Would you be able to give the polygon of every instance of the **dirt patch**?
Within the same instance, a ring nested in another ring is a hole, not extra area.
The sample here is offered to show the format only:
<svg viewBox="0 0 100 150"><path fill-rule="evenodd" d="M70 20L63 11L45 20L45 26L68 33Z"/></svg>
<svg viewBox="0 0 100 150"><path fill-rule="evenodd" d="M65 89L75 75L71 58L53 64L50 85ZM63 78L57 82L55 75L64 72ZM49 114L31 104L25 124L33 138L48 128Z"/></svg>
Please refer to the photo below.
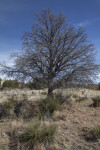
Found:
<svg viewBox="0 0 100 150"><path fill-rule="evenodd" d="M61 111L59 112L58 116L54 117L54 119L56 123L58 126L58 134L57 139L59 144L62 145L64 149L73 150L90 150L88 149L95 150L100 150L97 148L100 148L100 142L97 141L96 137L91 137L93 138L87 141L86 138L86 137L81 136L84 134L85 136L90 135L90 132L96 124L100 124L100 108L90 108L89 105L93 103L91 100L89 100L79 103L73 102L73 105L71 106L64 104ZM82 128L83 129L88 129L88 132L87 132L84 130L82 132ZM90 140L94 139L93 140L93 141ZM88 137L87 138L88 140Z"/></svg>

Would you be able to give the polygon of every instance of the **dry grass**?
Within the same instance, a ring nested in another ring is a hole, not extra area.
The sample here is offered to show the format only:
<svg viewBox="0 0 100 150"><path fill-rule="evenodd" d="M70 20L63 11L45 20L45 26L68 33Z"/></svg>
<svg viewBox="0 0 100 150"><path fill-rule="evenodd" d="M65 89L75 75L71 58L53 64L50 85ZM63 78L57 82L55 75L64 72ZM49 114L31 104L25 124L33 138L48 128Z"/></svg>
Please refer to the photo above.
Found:
<svg viewBox="0 0 100 150"><path fill-rule="evenodd" d="M42 123L37 119L33 119L29 121L27 126L24 130L22 134L21 132L20 139L21 143L23 143L26 148L30 149L34 148L35 144L36 145L40 143L43 144L47 145L45 144L51 144L49 143L53 142L55 131L56 133L56 126L53 124L45 125L47 124Z"/></svg>
<svg viewBox="0 0 100 150"><path fill-rule="evenodd" d="M100 125L95 125L94 130L95 134L100 138Z"/></svg>
<svg viewBox="0 0 100 150"><path fill-rule="evenodd" d="M42 98L45 98L47 96L41 93L44 92L46 93L47 92L46 88L45 90L33 90L25 89L19 90L21 89L14 89L16 90L11 90L7 91L9 90L0 91L0 103L1 103L7 100L9 96L16 96L20 99L23 97L21 96L25 94L26 95L27 95L29 101L32 101L30 100L34 101L38 100Z"/></svg>
<svg viewBox="0 0 100 150"><path fill-rule="evenodd" d="M17 90L13 90L5 91L7 90L1 91L0 92L0 103L7 100L8 97L12 95L17 95L19 98L22 97L23 94L26 94L28 98L28 100L32 100L35 101L42 98L45 98L47 93L47 89L41 90L33 90L25 89L19 90L21 89L15 89ZM100 91L96 90L85 89L81 88L80 89L74 88L70 88L68 89L60 89L54 90L54 93L59 93L60 95L60 93L65 96L70 95L81 97L85 96L91 98L91 97L95 97L100 96Z"/></svg>
<svg viewBox="0 0 100 150"><path fill-rule="evenodd" d="M100 125L100 107L89 107L94 105L93 104L92 98L98 96L100 96L100 92L98 91L94 91L86 89L63 89L65 90L58 89L60 90L55 90L54 93L60 93L67 98L70 103L66 102L61 105L61 109L56 111L54 111L52 118L45 118L47 119L43 121L47 126L51 122L57 125L57 131L53 145L47 145L45 148L44 144L40 145L42 144L35 145L34 149L37 150L62 150L66 149L71 150L90 150L88 149L94 150L98 150L100 149L98 140L91 141L87 141L85 137L91 130L95 129L95 131L99 133L100 129L96 126L94 125ZM19 150L20 144L18 143L17 138L16 136L20 134L27 126L27 120L23 119L21 115L17 117L13 118L2 118L0 121L0 150L2 149L7 150ZM29 103L30 102L34 102L34 105L40 98L42 99L47 97L43 94L47 92L47 90L20 90L15 90L17 91L11 90L13 91L3 91L0 93L1 97L0 96L1 101L0 103L5 102L9 96L13 94L18 96L18 101L23 101L22 99L22 95L25 94L27 95ZM81 98L79 97L83 98L84 96L85 100L81 101L81 103L76 102L76 99ZM20 149L20 150L24 150L24 148ZM8 132L12 134L9 135Z"/></svg>
<svg viewBox="0 0 100 150"><path fill-rule="evenodd" d="M96 90L85 89L83 88L71 88L67 89L57 89L53 91L56 93L62 93L64 96L69 95L74 95L72 96L77 95L79 97L84 97L82 96L86 97L85 96L89 98L94 97L100 96L100 91Z"/></svg>

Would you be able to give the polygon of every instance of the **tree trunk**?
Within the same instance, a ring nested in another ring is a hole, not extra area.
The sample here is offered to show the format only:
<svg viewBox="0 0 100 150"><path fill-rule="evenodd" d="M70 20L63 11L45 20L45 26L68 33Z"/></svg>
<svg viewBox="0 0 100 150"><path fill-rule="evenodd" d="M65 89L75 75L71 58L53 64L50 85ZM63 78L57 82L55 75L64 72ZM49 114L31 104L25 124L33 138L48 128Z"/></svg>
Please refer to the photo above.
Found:
<svg viewBox="0 0 100 150"><path fill-rule="evenodd" d="M48 88L48 96L54 95L53 94L53 88L49 87L51 88Z"/></svg>

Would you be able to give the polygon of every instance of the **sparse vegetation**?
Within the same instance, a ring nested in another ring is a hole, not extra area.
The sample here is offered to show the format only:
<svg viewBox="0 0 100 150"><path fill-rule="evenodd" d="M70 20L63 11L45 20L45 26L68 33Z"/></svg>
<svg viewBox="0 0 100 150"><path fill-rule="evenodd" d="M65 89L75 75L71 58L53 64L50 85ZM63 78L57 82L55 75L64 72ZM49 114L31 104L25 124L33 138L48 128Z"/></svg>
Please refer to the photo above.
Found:
<svg viewBox="0 0 100 150"><path fill-rule="evenodd" d="M45 95L49 94L45 91L44 90L41 94Z"/></svg>
<svg viewBox="0 0 100 150"><path fill-rule="evenodd" d="M26 128L25 127L24 131L20 136L20 142L23 143L25 147L28 147L28 149L34 148L34 146L40 143L43 144L48 144L46 143L50 144L52 142L53 142L55 131L56 133L56 126L52 124L53 125L50 125L42 124L41 121L40 121L37 119L32 119L28 124Z"/></svg>
<svg viewBox="0 0 100 150"><path fill-rule="evenodd" d="M14 96L10 96L12 97L9 97L7 101L4 102L4 107L5 111L11 110L16 104L17 101Z"/></svg>
<svg viewBox="0 0 100 150"><path fill-rule="evenodd" d="M69 98L74 95L70 93L71 94L66 94L66 98Z"/></svg>
<svg viewBox="0 0 100 150"><path fill-rule="evenodd" d="M94 130L95 135L96 133L96 136L100 138L100 125L95 125Z"/></svg>
<svg viewBox="0 0 100 150"><path fill-rule="evenodd" d="M64 98L58 95L54 95L56 96L46 96L48 97L40 101L39 102L39 110L40 116L42 116L46 115L46 113L50 115L52 115L54 111L59 110L61 105L61 103L62 105L65 100Z"/></svg>
<svg viewBox="0 0 100 150"><path fill-rule="evenodd" d="M100 147L99 143L100 135L100 125L95 125L94 127L90 129L91 128L88 128L84 129L84 135L83 135L85 138L87 142L94 142L98 143L96 147L97 148L97 147L100 148L99 145ZM99 150L99 149L95 149L98 150Z"/></svg>
<svg viewBox="0 0 100 150"><path fill-rule="evenodd" d="M94 149L97 150L96 148L100 146L99 145L100 129L99 125L98 125L93 128L93 124L99 124L99 114L100 116L99 108L95 108L88 107L93 104L92 103L91 98L83 102L85 103L76 103L75 99L76 101L79 97L78 101L82 102L81 101L85 100L86 90L84 95L83 95L82 94L82 89L80 89L80 94L77 89L76 91L69 89L68 88L68 93L67 90L63 91L59 90L59 93L58 91L54 91L54 95L50 96L46 95L42 95L43 94L41 93L46 93L46 90L40 90L42 91L34 90L29 90L27 96L27 90L21 93L21 91L17 90L16 89L17 94L8 98L6 102L6 98L0 105L0 119L2 120L0 123L0 127L5 138L4 143L6 143L6 138L8 138L8 141L6 145L7 147L9 142L10 146L4 149L14 149L18 150L19 148L22 149L39 150L37 149L44 150L58 150L67 149L71 150L75 149L79 150L81 149L85 149L87 150L93 146ZM11 91L0 91L3 93L8 97L9 96ZM5 108L6 115L5 113L2 117L1 111L2 113L2 108L4 108L4 104L6 109ZM40 95L40 100L38 99L33 99L33 97L37 96L37 92ZM75 144L70 147L70 143L72 143L74 138L75 140ZM56 128L54 124L57 124L57 126L59 130L57 130L57 134L55 134L56 130ZM80 135L83 135L82 136L80 144L77 142L77 138L80 142ZM30 120L28 124L27 124L26 120ZM91 97L93 96L92 90L91 92ZM2 140L4 136L2 136L0 140ZM92 115L95 114L95 109L96 109L96 115ZM50 120L53 124L50 125ZM90 95L89 91L91 90L87 90L87 91ZM2 145L2 141L0 141L1 146ZM41 98L41 96L43 96L44 99ZM76 140L76 134L78 135ZM54 140L54 143L50 143ZM37 118L39 119L35 119L35 117ZM13 92L15 93L14 89ZM29 119L34 118L31 120ZM21 122L19 121L22 120ZM91 124L92 121L92 126ZM72 127L74 126L75 128ZM63 140L65 139L66 141ZM93 142L94 144L91 143Z"/></svg>
<svg viewBox="0 0 100 150"><path fill-rule="evenodd" d="M7 117L12 117L13 114L14 116L14 109L15 109L17 104L17 100L16 100L15 96L12 96L8 98L5 102L0 105L0 118Z"/></svg>
<svg viewBox="0 0 100 150"><path fill-rule="evenodd" d="M74 98L78 98L78 95L76 94L73 95Z"/></svg>
<svg viewBox="0 0 100 150"><path fill-rule="evenodd" d="M94 97L93 100L93 107L100 107L100 96L96 96L98 97Z"/></svg>
<svg viewBox="0 0 100 150"><path fill-rule="evenodd" d="M28 101L28 98L26 94L23 94L19 99L18 97L14 95L15 96L10 96L2 105L2 109L0 113L1 115L1 117L7 117L9 116L10 118L10 114L12 116L11 114L13 114L13 116L18 116L16 117L21 116L23 118L28 118L28 116L33 117L33 114L35 114L33 110L34 107L32 103Z"/></svg>
<svg viewBox="0 0 100 150"><path fill-rule="evenodd" d="M75 100L78 102L81 102L87 99L84 97L79 97Z"/></svg>

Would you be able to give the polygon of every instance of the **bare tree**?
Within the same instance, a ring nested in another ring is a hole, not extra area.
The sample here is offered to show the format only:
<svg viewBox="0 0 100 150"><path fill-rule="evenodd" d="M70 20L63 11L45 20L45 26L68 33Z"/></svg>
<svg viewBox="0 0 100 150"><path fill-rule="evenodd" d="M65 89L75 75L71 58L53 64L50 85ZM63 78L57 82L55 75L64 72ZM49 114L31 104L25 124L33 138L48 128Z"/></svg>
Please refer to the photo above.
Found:
<svg viewBox="0 0 100 150"><path fill-rule="evenodd" d="M93 77L97 74L99 67L99 66L95 64L95 55L94 46L87 40L87 36L82 28L76 29L72 26L66 24L65 17L61 14L55 15L51 13L49 9L45 9L40 13L35 14L35 21L32 27L32 28L31 32L26 32L23 37L23 48L20 52L20 54L16 54L14 55L15 59L15 63L13 67L12 68L5 65L3 65L3 67L2 72L7 74L9 77L13 76L22 78L35 80L39 80L39 78L43 78L44 81L48 88L48 94L52 94L53 90L59 86L61 85L62 81L67 83L71 82L80 83L87 83L91 81Z"/></svg>

